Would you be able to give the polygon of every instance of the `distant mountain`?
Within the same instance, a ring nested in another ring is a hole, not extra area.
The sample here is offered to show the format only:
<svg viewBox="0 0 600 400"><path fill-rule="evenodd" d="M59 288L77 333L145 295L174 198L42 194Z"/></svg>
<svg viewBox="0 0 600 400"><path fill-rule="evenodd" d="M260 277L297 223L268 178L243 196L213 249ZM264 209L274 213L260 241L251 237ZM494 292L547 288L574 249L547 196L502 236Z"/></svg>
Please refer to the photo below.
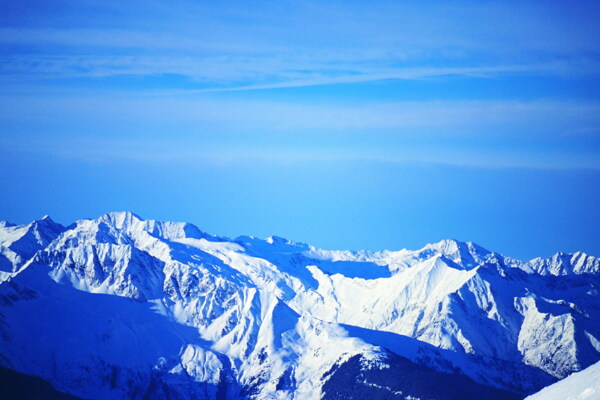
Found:
<svg viewBox="0 0 600 400"><path fill-rule="evenodd" d="M17 373L40 377L61 393L88 399L241 399L350 399L519 399L600 360L600 260L582 253L566 254L523 262L487 250L475 244L446 240L415 250L370 252L329 251L277 237L262 239L246 236L231 239L209 235L191 224L145 220L129 212L117 212L63 226L46 217L27 225L0 224L0 366Z"/></svg>

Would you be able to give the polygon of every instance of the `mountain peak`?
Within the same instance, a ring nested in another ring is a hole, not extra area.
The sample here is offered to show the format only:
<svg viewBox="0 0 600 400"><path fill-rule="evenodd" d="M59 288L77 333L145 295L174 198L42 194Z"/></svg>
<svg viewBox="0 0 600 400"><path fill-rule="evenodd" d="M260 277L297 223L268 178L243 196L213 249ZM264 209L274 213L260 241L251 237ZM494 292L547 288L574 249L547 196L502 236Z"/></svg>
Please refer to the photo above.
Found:
<svg viewBox="0 0 600 400"><path fill-rule="evenodd" d="M472 242L468 241L462 241L455 239L452 238L448 239L443 239L437 242L425 244L424 248L428 248L443 249L455 251L461 249L469 249L469 248L483 251L484 252L488 252L487 250L480 246Z"/></svg>
<svg viewBox="0 0 600 400"><path fill-rule="evenodd" d="M265 239L266 242L270 244L288 244L291 242L287 239L279 236L272 235Z"/></svg>
<svg viewBox="0 0 600 400"><path fill-rule="evenodd" d="M60 228L61 229L65 227L61 224L56 222L48 215L44 215L41 219L35 220L29 225L33 228L38 227L48 227L52 229L56 228Z"/></svg>
<svg viewBox="0 0 600 400"><path fill-rule="evenodd" d="M213 240L218 238L202 231L196 226L190 223L184 222L161 221L152 219L145 220L135 213L128 211L121 211L119 212L110 212L103 215L96 221L101 222L109 226L116 233L120 232L129 235L135 235L144 231L153 235L169 239L193 238L198 239L204 238Z"/></svg>
<svg viewBox="0 0 600 400"><path fill-rule="evenodd" d="M116 227L121 228L125 225L131 225L132 222L137 221L143 221L143 219L136 214L130 211L119 211L117 212L109 212L101 216L100 220L104 222L108 222L115 225Z"/></svg>
<svg viewBox="0 0 600 400"><path fill-rule="evenodd" d="M440 249L450 249L454 250L459 248L459 246L467 244L464 242L462 242L455 239L442 239L441 241L426 244L424 248Z"/></svg>
<svg viewBox="0 0 600 400"><path fill-rule="evenodd" d="M19 254L20 258L12 260L10 268L5 267L5 270L10 269L14 270L28 259L32 257L37 251L41 250L47 246L61 234L66 228L62 225L55 222L46 215L42 219L36 220L27 225L15 225L6 223L0 226L4 228L0 234L0 244Z"/></svg>
<svg viewBox="0 0 600 400"><path fill-rule="evenodd" d="M418 251L418 254L427 257L438 254L442 255L453 262L462 266L468 269L475 267L489 258L492 253L484 248L472 242L462 242L455 239L445 239L438 242L428 244Z"/></svg>
<svg viewBox="0 0 600 400"><path fill-rule="evenodd" d="M600 270L600 259L586 254L582 252L570 253L558 252L548 259L540 258L539 257L529 261L526 265L534 271L542 275L556 275L554 276L573 274L571 273L580 274L584 273L591 274L597 274Z"/></svg>

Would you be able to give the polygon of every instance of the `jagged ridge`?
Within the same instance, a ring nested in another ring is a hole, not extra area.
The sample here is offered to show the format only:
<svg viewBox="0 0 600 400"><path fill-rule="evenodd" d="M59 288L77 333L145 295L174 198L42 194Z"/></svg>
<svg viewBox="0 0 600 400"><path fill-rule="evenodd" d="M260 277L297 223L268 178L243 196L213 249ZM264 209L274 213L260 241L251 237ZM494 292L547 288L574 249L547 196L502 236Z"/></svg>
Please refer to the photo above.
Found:
<svg viewBox="0 0 600 400"><path fill-rule="evenodd" d="M108 213L95 220L81 220L65 228L47 217L24 226L0 224L1 365L20 372L41 376L62 391L87 398L136 398L143 394L153 396L189 397L190 393L209 398L265 397L314 398L327 395L323 384L333 379L330 370L360 356L366 370L380 371L390 365L388 360L400 356L435 373L458 373L482 385L525 395L599 360L598 259L579 253L521 262L489 251L475 244L447 240L416 250L370 252L327 251L277 237L262 239L244 236L234 239L211 236L190 224L144 220L132 213ZM99 338L101 345L83 338L91 335ZM136 355L143 346L144 358Z"/></svg>

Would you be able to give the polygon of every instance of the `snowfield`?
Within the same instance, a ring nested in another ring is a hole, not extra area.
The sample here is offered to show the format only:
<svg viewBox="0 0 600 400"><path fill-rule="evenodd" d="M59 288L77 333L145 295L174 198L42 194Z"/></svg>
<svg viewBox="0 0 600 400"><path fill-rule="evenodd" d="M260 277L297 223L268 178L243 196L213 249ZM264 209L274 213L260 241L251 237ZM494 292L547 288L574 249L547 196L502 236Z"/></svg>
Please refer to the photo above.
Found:
<svg viewBox="0 0 600 400"><path fill-rule="evenodd" d="M233 239L211 236L191 224L145 220L129 212L117 212L63 226L46 217L23 227L0 222L0 367L42 378L59 391L88 399L237 398L278 399L354 398L443 399L521 399L600 360L600 260L582 253L566 254L523 262L487 250L475 244L446 240L415 250L369 252L328 251L274 236L265 239L243 236ZM595 389L584 382L596 377L597 364L531 397L542 395L571 381L569 390L582 389L582 396Z"/></svg>
<svg viewBox="0 0 600 400"><path fill-rule="evenodd" d="M600 362L599 362L556 383L543 389L534 395L527 397L527 400L595 400L600 399Z"/></svg>

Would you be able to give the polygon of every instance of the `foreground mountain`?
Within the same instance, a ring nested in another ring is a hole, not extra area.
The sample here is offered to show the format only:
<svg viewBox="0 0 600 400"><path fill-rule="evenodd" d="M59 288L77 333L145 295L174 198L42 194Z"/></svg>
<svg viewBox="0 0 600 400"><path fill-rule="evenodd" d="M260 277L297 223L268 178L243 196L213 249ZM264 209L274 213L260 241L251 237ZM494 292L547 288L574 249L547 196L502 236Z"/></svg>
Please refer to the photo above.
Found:
<svg viewBox="0 0 600 400"><path fill-rule="evenodd" d="M550 386L531 396L527 397L527 400L594 400L600 398L600 361L582 371L576 373Z"/></svg>
<svg viewBox="0 0 600 400"><path fill-rule="evenodd" d="M416 250L371 252L327 251L277 237L263 240L245 236L232 240L206 234L191 224L143 220L130 212L106 214L95 220L80 220L66 228L47 217L22 227L0 222L0 365L17 373L41 377L62 393L89 399L183 399L192 398L225 399L249 398L298 399L398 398L403 399L519 399L600 360L600 271L600 260L580 253L522 262L489 251L474 244L447 240Z"/></svg>

